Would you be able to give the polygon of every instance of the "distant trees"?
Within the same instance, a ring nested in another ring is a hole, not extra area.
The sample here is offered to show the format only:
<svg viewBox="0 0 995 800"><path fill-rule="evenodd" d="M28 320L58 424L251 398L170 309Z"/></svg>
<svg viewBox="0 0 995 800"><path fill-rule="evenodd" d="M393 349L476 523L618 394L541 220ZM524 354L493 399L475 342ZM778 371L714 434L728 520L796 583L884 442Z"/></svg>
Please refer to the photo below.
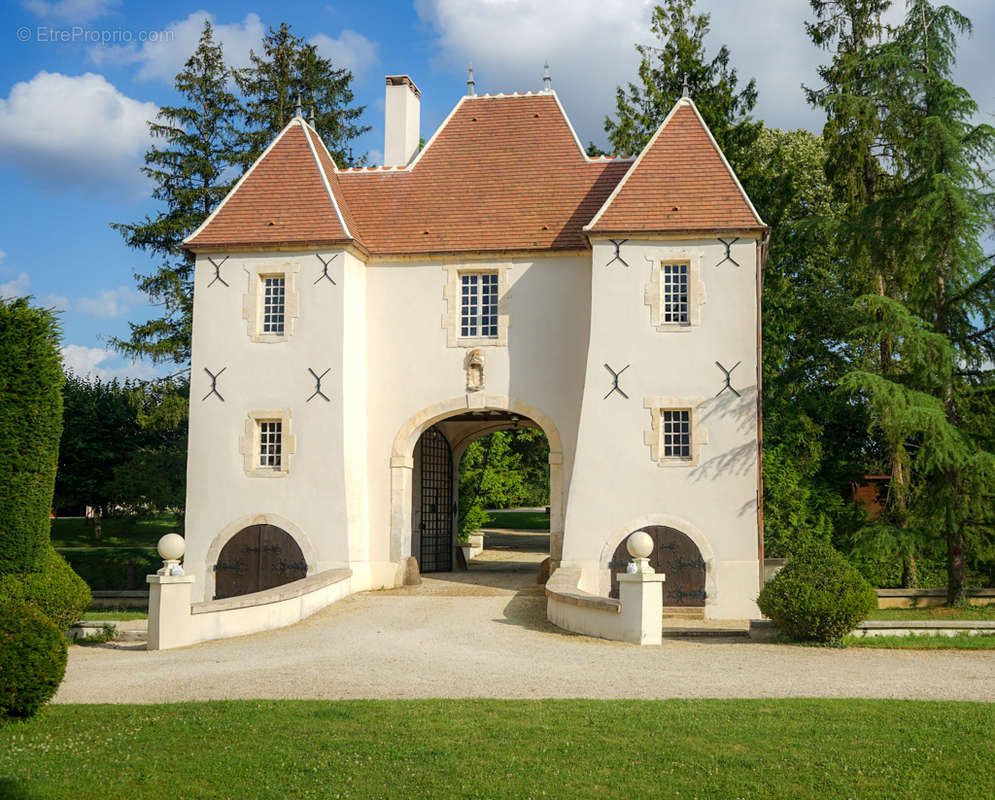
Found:
<svg viewBox="0 0 995 800"><path fill-rule="evenodd" d="M121 382L79 377L69 374L64 387L65 419L55 490L55 508L93 507L97 518L114 508L182 511L185 496L186 426L185 397L174 384L158 382Z"/></svg>

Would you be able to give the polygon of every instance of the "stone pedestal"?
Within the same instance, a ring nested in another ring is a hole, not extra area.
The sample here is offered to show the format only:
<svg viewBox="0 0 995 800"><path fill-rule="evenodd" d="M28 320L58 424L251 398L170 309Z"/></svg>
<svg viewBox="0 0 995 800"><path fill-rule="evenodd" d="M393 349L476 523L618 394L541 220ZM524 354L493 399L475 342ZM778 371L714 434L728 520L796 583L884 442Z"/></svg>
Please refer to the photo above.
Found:
<svg viewBox="0 0 995 800"><path fill-rule="evenodd" d="M149 598L148 631L147 650L167 649L186 645L192 643L191 597L192 585L195 579L191 574L178 576L154 574L146 577L150 589Z"/></svg>
<svg viewBox="0 0 995 800"><path fill-rule="evenodd" d="M660 645L662 640L663 584L665 580L665 574L654 572L637 572L618 574L619 587L621 640L640 645Z"/></svg>

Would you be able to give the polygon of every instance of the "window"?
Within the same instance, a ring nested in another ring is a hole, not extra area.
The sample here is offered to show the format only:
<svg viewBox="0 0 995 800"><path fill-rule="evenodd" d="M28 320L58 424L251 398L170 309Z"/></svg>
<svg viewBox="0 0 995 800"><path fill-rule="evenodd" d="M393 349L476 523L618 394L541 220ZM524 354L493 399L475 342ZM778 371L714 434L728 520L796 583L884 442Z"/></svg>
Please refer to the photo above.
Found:
<svg viewBox="0 0 995 800"><path fill-rule="evenodd" d="M280 335L284 333L285 316L286 284L285 275L267 276L263 277L264 289L262 315L262 334L273 334Z"/></svg>
<svg viewBox="0 0 995 800"><path fill-rule="evenodd" d="M674 257L652 263L649 282L645 285L644 298L651 311L651 323L658 332L689 332L702 323L702 306L705 301L705 289L701 280L700 257L681 248L673 253Z"/></svg>
<svg viewBox="0 0 995 800"><path fill-rule="evenodd" d="M279 470L282 466L282 420L262 420L258 422L259 428L259 449L258 453L259 459L258 466L262 469L270 469Z"/></svg>
<svg viewBox="0 0 995 800"><path fill-rule="evenodd" d="M691 459L691 422L689 409L665 409L661 412L661 458Z"/></svg>
<svg viewBox="0 0 995 800"><path fill-rule="evenodd" d="M688 289L689 265L684 263L662 265L662 282L661 286L662 296L661 323L668 323L687 324L689 320Z"/></svg>
<svg viewBox="0 0 995 800"><path fill-rule="evenodd" d="M473 338L477 337L494 338L498 336L498 273L473 273L461 275L460 332L461 338Z"/></svg>
<svg viewBox="0 0 995 800"><path fill-rule="evenodd" d="M285 409L249 410L238 444L243 458L243 470L247 476L255 478L280 478L289 474L293 455L296 451L296 437L293 432L290 409Z"/></svg>
<svg viewBox="0 0 995 800"><path fill-rule="evenodd" d="M249 278L242 299L242 315L247 324L246 331L252 342L270 344L287 342L294 334L295 321L299 314L299 296L296 283L300 265L296 262L264 258L254 263L250 262L244 266Z"/></svg>
<svg viewBox="0 0 995 800"><path fill-rule="evenodd" d="M660 468L692 468L701 464L701 447L709 445L709 432L703 424L701 409L705 399L697 397L657 396L644 398L644 406L650 413L651 428L644 431L644 442L650 449L650 457Z"/></svg>

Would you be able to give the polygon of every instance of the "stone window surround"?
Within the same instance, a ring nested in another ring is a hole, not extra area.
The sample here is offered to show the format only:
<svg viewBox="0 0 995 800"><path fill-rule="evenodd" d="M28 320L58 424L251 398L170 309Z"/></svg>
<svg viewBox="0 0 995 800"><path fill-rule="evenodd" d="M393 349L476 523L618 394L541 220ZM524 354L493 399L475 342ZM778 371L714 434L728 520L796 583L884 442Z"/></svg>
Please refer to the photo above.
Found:
<svg viewBox="0 0 995 800"><path fill-rule="evenodd" d="M243 295L243 318L247 323L247 334L252 342L265 343L274 343L287 341L292 336L296 319L299 313L299 296L296 283L297 274L300 270L300 262L288 261L281 264L256 264L246 267L248 285L247 290ZM264 277L282 276L285 278L284 318L284 331L278 334L262 332L262 319L264 296Z"/></svg>
<svg viewBox="0 0 995 800"><path fill-rule="evenodd" d="M650 458L661 467L694 467L700 463L701 448L709 443L708 431L701 422L701 409L704 399L700 397L655 396L644 398L644 407L650 411L651 419L651 428L644 431L644 444L650 447ZM662 410L690 410L691 426L691 458L662 457Z"/></svg>
<svg viewBox="0 0 995 800"><path fill-rule="evenodd" d="M247 476L268 478L283 477L289 473L292 454L296 452L296 439L291 428L291 409L276 409L274 410L251 410L247 414L242 433L239 438L239 451L243 457L243 470ZM260 423L266 421L281 421L281 465L279 469L260 467L259 462L259 437Z"/></svg>
<svg viewBox="0 0 995 800"><path fill-rule="evenodd" d="M706 301L705 288L701 279L701 253L692 254L688 249L682 249L665 258L657 257L651 259L650 281L645 285L644 296L645 304L650 307L652 324L658 332L688 331L701 324L701 307ZM688 264L688 323L663 322L662 283L663 265Z"/></svg>
<svg viewBox="0 0 995 800"><path fill-rule="evenodd" d="M447 331L447 347L477 348L484 347L507 346L509 322L509 316L505 311L505 297L508 289L510 262L489 263L485 262L477 264L450 264L442 265L446 275L444 290L444 299L446 303L446 311L442 317L442 327ZM498 274L498 335L494 337L460 337L461 293L461 274L494 273Z"/></svg>

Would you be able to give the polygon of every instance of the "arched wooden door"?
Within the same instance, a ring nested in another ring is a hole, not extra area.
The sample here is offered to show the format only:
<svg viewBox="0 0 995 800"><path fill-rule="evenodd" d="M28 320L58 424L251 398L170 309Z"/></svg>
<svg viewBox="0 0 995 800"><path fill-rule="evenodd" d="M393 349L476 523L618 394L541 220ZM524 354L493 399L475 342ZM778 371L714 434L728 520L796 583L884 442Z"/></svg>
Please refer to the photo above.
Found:
<svg viewBox="0 0 995 800"><path fill-rule="evenodd" d="M449 571L453 570L454 541L454 520L453 462L451 449L447 440L437 427L432 426L422 434L420 441L421 486L419 568L421 572Z"/></svg>
<svg viewBox="0 0 995 800"><path fill-rule="evenodd" d="M650 564L656 571L665 573L663 606L668 607L704 607L706 598L705 587L706 565L698 548L688 536L673 528L662 526L649 526L640 529L650 534L654 542L654 547L650 557ZM626 548L627 536L616 549L609 566L611 574L611 597L619 598L618 572L624 572L631 559Z"/></svg>
<svg viewBox="0 0 995 800"><path fill-rule="evenodd" d="M215 567L215 599L237 596L272 588L306 577L307 566L301 549L292 536L279 527L265 524L246 527L233 536L222 549Z"/></svg>

